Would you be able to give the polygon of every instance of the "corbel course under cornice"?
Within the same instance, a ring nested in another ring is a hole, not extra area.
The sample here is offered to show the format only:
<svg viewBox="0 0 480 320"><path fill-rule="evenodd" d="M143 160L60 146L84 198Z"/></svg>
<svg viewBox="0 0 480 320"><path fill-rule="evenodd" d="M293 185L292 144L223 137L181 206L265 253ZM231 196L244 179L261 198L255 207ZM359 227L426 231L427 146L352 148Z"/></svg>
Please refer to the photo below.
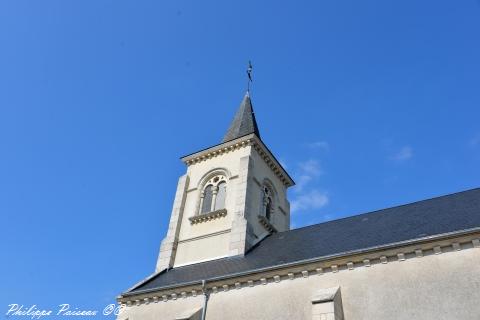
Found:
<svg viewBox="0 0 480 320"><path fill-rule="evenodd" d="M259 155L282 182L285 186L289 187L295 184L293 180L282 166L276 159L265 144L254 134L251 134L223 143L197 152L183 157L180 159L188 166L189 166L238 149L251 146L257 151Z"/></svg>

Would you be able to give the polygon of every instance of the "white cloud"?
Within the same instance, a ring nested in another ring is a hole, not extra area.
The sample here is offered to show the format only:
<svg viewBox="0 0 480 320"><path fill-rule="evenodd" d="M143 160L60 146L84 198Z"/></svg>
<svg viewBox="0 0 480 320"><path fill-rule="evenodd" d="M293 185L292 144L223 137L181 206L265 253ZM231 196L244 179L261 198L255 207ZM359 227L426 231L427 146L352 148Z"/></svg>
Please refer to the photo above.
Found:
<svg viewBox="0 0 480 320"><path fill-rule="evenodd" d="M413 151L412 147L408 146L404 146L401 148L390 157L391 160L398 162L403 162L408 160L412 158L413 156Z"/></svg>
<svg viewBox="0 0 480 320"><path fill-rule="evenodd" d="M314 142L308 143L307 146L312 149L319 149L323 150L328 151L330 147L329 146L328 142L324 141L316 141Z"/></svg>
<svg viewBox="0 0 480 320"><path fill-rule="evenodd" d="M299 173L296 179L296 186L294 190L297 192L301 192L307 184L317 177L323 174L320 164L316 159L312 159L305 161L298 164L299 169Z"/></svg>
<svg viewBox="0 0 480 320"><path fill-rule="evenodd" d="M305 162L301 162L299 165L300 170L305 174L312 176L318 176L322 174L323 173L321 169L320 163L316 160L314 159L310 159Z"/></svg>
<svg viewBox="0 0 480 320"><path fill-rule="evenodd" d="M291 212L294 213L302 211L321 208L328 204L329 200L328 195L324 192L314 189L309 192L299 196L294 199L291 203Z"/></svg>
<svg viewBox="0 0 480 320"><path fill-rule="evenodd" d="M296 182L294 189L295 192L299 192L303 191L304 187L313 179L311 176L305 175L300 175L296 179L295 178Z"/></svg>
<svg viewBox="0 0 480 320"><path fill-rule="evenodd" d="M314 188L308 191L303 192L307 185L316 183L315 182L324 172L319 161L315 159L309 159L306 161L298 163L298 173L296 176L296 185L294 189L295 194L291 203L291 212L294 213L309 210L319 209L328 204L329 200L327 193Z"/></svg>

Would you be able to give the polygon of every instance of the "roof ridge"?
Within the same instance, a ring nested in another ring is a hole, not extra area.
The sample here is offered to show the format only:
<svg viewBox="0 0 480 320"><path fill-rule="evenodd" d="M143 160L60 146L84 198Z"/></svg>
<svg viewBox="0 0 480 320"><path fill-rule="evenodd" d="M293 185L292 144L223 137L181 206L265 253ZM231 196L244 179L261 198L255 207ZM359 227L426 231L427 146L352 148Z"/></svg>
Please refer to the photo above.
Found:
<svg viewBox="0 0 480 320"><path fill-rule="evenodd" d="M378 213L382 211L403 207L412 205L424 202L443 198L461 194L478 190L480 192L480 187L475 187L477 188L473 188L456 192L454 192L438 196L431 197L426 199L419 200L407 203L384 208L366 212L343 217L336 219L322 222L285 231L280 232L276 234L282 234L303 229L314 227L319 225L326 224L343 220L351 219L362 216Z"/></svg>

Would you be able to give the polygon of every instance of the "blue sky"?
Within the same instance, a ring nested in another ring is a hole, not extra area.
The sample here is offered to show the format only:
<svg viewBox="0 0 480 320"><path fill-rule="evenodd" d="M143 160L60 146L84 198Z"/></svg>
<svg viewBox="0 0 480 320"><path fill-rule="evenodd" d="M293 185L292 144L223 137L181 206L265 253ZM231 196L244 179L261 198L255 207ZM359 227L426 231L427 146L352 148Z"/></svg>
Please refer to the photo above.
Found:
<svg viewBox="0 0 480 320"><path fill-rule="evenodd" d="M1 217L0 314L5 314L10 302L50 309L63 302L82 309L101 309L122 291L153 272L159 245L166 230L177 180L185 169L178 157L220 142L245 92L245 66L250 58L255 68L252 98L263 139L299 184L289 192L292 208L292 225L297 227L480 186L480 41L480 0L372 1L120 1L48 1L0 0L0 213Z"/></svg>

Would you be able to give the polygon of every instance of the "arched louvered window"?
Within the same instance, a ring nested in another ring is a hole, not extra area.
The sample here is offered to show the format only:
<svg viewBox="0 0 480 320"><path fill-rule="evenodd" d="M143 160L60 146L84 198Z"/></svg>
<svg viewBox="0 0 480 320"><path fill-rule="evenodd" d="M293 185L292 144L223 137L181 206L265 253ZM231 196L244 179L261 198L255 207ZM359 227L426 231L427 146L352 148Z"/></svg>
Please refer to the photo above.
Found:
<svg viewBox="0 0 480 320"><path fill-rule="evenodd" d="M267 198L266 209L265 214L267 219L269 220L271 219L272 209L272 201L270 197Z"/></svg>
<svg viewBox="0 0 480 320"><path fill-rule="evenodd" d="M214 210L218 210L223 209L225 208L226 188L226 183L225 181L221 181L217 186L218 189L216 197Z"/></svg>
<svg viewBox="0 0 480 320"><path fill-rule="evenodd" d="M200 203L199 207L198 214L202 214L223 209L225 209L226 195L226 188L227 184L226 180L226 176L220 174L212 177L205 182L206 188L205 186L200 196Z"/></svg>
<svg viewBox="0 0 480 320"><path fill-rule="evenodd" d="M271 191L267 186L263 186L263 213L265 217L269 220L273 219L272 218L273 212L273 196Z"/></svg>
<svg viewBox="0 0 480 320"><path fill-rule="evenodd" d="M206 213L210 212L212 207L213 191L213 187L212 185L208 185L204 190L202 207L201 208L201 213Z"/></svg>

